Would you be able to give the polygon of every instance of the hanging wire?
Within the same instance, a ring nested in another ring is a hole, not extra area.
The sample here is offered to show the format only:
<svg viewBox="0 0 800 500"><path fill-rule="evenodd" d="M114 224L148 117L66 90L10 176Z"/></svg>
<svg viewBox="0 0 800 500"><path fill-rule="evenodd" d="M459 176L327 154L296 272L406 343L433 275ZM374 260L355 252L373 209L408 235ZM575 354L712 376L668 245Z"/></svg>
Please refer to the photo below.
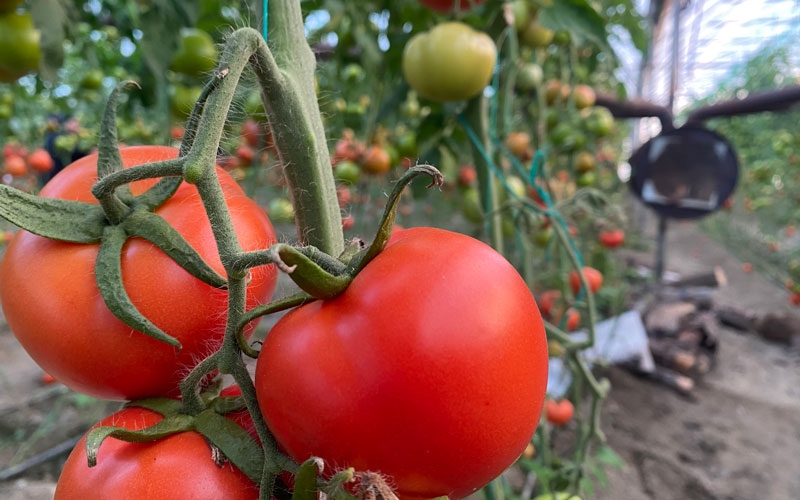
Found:
<svg viewBox="0 0 800 500"><path fill-rule="evenodd" d="M268 41L268 29L269 23L268 10L269 0L263 0L262 4L263 8L262 15L262 34L265 41Z"/></svg>

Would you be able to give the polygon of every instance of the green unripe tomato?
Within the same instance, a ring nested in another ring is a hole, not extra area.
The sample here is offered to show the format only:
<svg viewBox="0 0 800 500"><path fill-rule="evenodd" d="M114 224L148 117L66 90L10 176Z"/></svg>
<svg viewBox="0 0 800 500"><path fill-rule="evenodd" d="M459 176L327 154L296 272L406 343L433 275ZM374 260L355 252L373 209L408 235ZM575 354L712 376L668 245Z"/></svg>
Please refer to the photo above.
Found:
<svg viewBox="0 0 800 500"><path fill-rule="evenodd" d="M554 494L550 493L543 494L538 496L533 499L535 500L583 500L577 495L571 495L566 492L558 492Z"/></svg>
<svg viewBox="0 0 800 500"><path fill-rule="evenodd" d="M483 211L481 205L479 192L474 188L468 188L462 192L461 206L461 210L464 217L469 221L475 224L481 224L483 221Z"/></svg>
<svg viewBox="0 0 800 500"><path fill-rule="evenodd" d="M532 63L525 63L520 66L517 74L516 83L517 88L523 91L530 91L540 86L543 81L543 70L538 64Z"/></svg>
<svg viewBox="0 0 800 500"><path fill-rule="evenodd" d="M212 37L206 32L202 30L194 28L188 28L181 31L181 39L179 47L171 63L170 67L173 71L195 77L201 77L206 73L214 69L218 58L218 51Z"/></svg>
<svg viewBox="0 0 800 500"><path fill-rule="evenodd" d="M476 96L489 84L497 58L497 49L493 40L486 34L475 30L462 22L444 22L427 31L414 35L407 44L403 52L402 67L405 78L409 84L420 96L439 102L461 101Z"/></svg>
<svg viewBox="0 0 800 500"><path fill-rule="evenodd" d="M35 29L31 16L27 13L11 12L0 16L0 82L14 82L19 78L38 69L41 56L40 43L40 32Z"/></svg>
<svg viewBox="0 0 800 500"><path fill-rule="evenodd" d="M175 117L183 119L189 116L194 106L202 91L202 87L198 86L187 86L176 84L173 88L170 97L170 109Z"/></svg>
<svg viewBox="0 0 800 500"><path fill-rule="evenodd" d="M89 90L96 90L102 87L104 75L103 75L102 71L96 68L93 68L88 71L80 81L80 87Z"/></svg>
<svg viewBox="0 0 800 500"><path fill-rule="evenodd" d="M294 209L290 199L283 197L275 197L270 202L267 211L270 220L277 223L290 223L294 222Z"/></svg>
<svg viewBox="0 0 800 500"><path fill-rule="evenodd" d="M525 30L533 13L533 9L528 0L516 0L511 3L511 12L513 13L514 21L514 26L517 31L521 32Z"/></svg>
<svg viewBox="0 0 800 500"><path fill-rule="evenodd" d="M334 168L334 178L346 184L354 184L358 182L361 174L361 169L357 163L349 160L345 160L338 163Z"/></svg>
<svg viewBox="0 0 800 500"><path fill-rule="evenodd" d="M596 106L589 109L589 113L585 123L586 123L587 129L597 137L605 137L613 130L615 122L613 115L607 108Z"/></svg>
<svg viewBox="0 0 800 500"><path fill-rule="evenodd" d="M541 48L549 46L553 40L555 32L543 26L534 18L529 23L521 35L522 42L527 46L534 48Z"/></svg>

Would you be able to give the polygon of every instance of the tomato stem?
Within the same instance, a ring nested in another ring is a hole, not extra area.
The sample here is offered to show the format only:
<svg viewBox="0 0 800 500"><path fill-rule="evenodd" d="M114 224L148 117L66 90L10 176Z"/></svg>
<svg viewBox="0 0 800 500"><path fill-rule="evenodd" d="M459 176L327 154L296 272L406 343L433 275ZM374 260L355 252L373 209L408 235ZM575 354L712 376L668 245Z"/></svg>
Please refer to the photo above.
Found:
<svg viewBox="0 0 800 500"><path fill-rule="evenodd" d="M480 95L469 100L464 113L465 121L478 136L471 141L472 155L476 170L480 192L481 204L484 210L490 240L493 248L500 253L503 254L502 215L498 208L498 196L497 187L489 165L492 157L492 145L488 135L488 112L486 99Z"/></svg>
<svg viewBox="0 0 800 500"><path fill-rule="evenodd" d="M181 381L180 386L181 398L183 402L184 412L191 415L197 415L205 409L206 405L202 399L201 394L201 385L205 378L217 368L219 355L218 352L207 357L195 366L189 374Z"/></svg>
<svg viewBox="0 0 800 500"><path fill-rule="evenodd" d="M335 192L335 184L315 87L315 75L316 59L306 39L300 3L295 0L273 0L269 5L269 50L257 30L241 29L242 37L257 37L261 42L253 55L253 69L260 84L262 100L294 206L299 240L302 244L313 245L329 255L337 256L345 249L340 210Z"/></svg>

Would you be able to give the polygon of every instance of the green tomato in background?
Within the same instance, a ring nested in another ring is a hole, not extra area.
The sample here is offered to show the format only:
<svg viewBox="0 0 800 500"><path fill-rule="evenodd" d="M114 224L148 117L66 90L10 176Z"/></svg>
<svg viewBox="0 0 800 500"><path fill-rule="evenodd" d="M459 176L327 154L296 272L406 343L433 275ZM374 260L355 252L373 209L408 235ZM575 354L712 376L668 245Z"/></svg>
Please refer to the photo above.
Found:
<svg viewBox="0 0 800 500"><path fill-rule="evenodd" d="M172 60L170 67L173 71L197 78L201 77L215 68L218 57L218 51L215 43L212 37L205 31L195 28L182 29L180 44L178 50Z"/></svg>
<svg viewBox="0 0 800 500"><path fill-rule="evenodd" d="M202 91L202 86L186 86L177 84L173 86L170 98L170 108L175 117L183 119L188 117Z"/></svg>
<svg viewBox="0 0 800 500"><path fill-rule="evenodd" d="M429 31L416 34L409 40L403 52L402 67L405 78L411 87L421 96L435 101L444 102L460 101L476 96L489 84L497 58L497 49L493 40L485 33L480 32L463 23L457 22L445 22L436 26Z"/></svg>
<svg viewBox="0 0 800 500"><path fill-rule="evenodd" d="M13 82L25 75L37 70L41 59L40 40L40 32L35 28L30 14L13 12L0 16L0 82Z"/></svg>
<svg viewBox="0 0 800 500"><path fill-rule="evenodd" d="M361 176L361 169L357 163L349 160L345 160L338 163L334 168L334 178L346 184L356 184Z"/></svg>

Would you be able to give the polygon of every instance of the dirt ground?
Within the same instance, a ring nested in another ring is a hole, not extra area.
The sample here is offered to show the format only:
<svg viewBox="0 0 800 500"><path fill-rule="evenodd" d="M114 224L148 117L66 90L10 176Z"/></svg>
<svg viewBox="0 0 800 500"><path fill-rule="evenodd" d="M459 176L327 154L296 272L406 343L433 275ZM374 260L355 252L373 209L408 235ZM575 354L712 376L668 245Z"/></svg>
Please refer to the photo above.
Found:
<svg viewBox="0 0 800 500"><path fill-rule="evenodd" d="M800 354L797 348L771 343L751 335L724 328L719 343L717 366L702 379L689 397L615 367L605 372L613 387L605 408L605 430L610 445L627 462L622 468L608 470L610 484L592 497L601 500L677 499L704 500L800 500ZM65 446L87 426L115 406L83 399L56 386L43 386L40 381L41 373L20 348L4 323L0 325L0 473L19 458L21 435L37 436L26 452L27 457L60 443ZM722 266L730 283L715 294L716 303L769 311L791 311L784 289L756 274L744 274L741 263L726 250L701 234L692 224L673 223L668 230L667 269L686 275ZM18 476L0 482L0 498L12 500L51 500L63 454Z"/></svg>

